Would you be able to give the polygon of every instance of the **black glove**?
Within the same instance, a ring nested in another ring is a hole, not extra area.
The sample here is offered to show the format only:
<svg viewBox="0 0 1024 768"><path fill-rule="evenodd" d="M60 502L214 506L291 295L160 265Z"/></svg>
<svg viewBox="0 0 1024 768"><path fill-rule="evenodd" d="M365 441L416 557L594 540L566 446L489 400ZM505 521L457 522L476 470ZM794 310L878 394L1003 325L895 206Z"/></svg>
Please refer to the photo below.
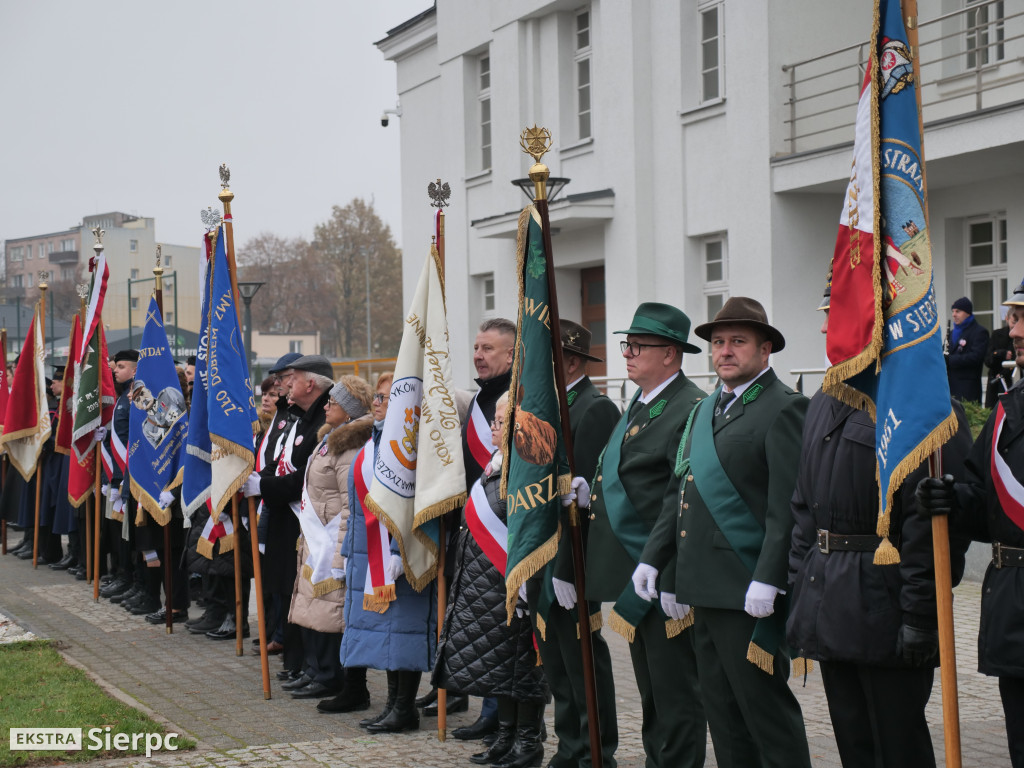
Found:
<svg viewBox="0 0 1024 768"><path fill-rule="evenodd" d="M936 661L938 653L938 629L923 629L911 626L907 624L901 624L897 640L897 654L906 662L915 667L923 667L931 665Z"/></svg>
<svg viewBox="0 0 1024 768"><path fill-rule="evenodd" d="M950 475L945 475L941 478L925 477L918 484L915 494L919 511L925 516L950 515L954 514L957 508L957 500L954 488L954 478Z"/></svg>

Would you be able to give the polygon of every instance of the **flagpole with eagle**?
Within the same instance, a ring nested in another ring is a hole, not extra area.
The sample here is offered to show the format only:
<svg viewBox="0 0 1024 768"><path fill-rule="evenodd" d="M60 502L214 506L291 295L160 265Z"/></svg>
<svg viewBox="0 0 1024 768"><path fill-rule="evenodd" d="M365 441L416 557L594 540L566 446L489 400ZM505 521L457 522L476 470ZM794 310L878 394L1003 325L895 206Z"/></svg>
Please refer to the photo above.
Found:
<svg viewBox="0 0 1024 768"><path fill-rule="evenodd" d="M35 499L32 564L34 569L38 567L38 552L40 517L40 503L42 475L41 470L41 453L36 457L35 476ZM39 336L41 337L41 349L34 350L35 355L41 355L45 361L46 326L45 322L46 312L46 292L48 288L48 281L51 274L47 271L39 271L40 305L41 309L38 319ZM44 380L44 403L41 407L45 408L45 377ZM42 374L43 366L37 366Z"/></svg>
<svg viewBox="0 0 1024 768"><path fill-rule="evenodd" d="M6 410L9 393L9 386L7 370L7 330L5 326L0 331L0 376L0 437L3 432L3 420ZM6 515L0 514L0 554L7 555L7 522ZM9 464L7 458L5 451L0 458L0 496L6 484L6 477Z"/></svg>

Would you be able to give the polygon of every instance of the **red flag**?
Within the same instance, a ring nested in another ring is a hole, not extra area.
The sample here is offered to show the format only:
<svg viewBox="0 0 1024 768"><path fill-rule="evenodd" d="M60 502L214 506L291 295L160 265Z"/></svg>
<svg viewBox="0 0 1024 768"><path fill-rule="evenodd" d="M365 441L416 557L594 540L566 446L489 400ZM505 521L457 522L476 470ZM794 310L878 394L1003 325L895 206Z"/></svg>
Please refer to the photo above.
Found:
<svg viewBox="0 0 1024 768"><path fill-rule="evenodd" d="M4 420L5 428L4 433L0 438L0 445L6 448L11 462L27 482L32 478L43 444L51 435L51 424L46 396L43 363L45 353L40 325L40 308L37 302L33 319L30 324L24 347L16 369Z"/></svg>
<svg viewBox="0 0 1024 768"><path fill-rule="evenodd" d="M10 383L8 379L6 353L6 337L2 345L3 349L0 352L0 384L0 436L4 431L4 421L9 398L9 391Z"/></svg>
<svg viewBox="0 0 1024 768"><path fill-rule="evenodd" d="M56 452L67 455L71 454L73 421L72 402L74 375L74 367L78 360L81 333L80 324L80 316L76 314L73 320L69 344L69 359L63 375L63 385L57 413L58 424L55 445Z"/></svg>

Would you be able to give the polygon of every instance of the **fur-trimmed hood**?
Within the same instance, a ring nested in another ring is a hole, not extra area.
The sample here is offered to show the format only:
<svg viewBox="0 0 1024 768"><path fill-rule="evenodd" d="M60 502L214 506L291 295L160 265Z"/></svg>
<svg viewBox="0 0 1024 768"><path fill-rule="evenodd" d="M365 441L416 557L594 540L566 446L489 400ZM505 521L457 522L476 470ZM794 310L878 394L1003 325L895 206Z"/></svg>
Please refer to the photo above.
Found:
<svg viewBox="0 0 1024 768"><path fill-rule="evenodd" d="M333 428L326 424L318 431L318 439L322 440L324 435L328 435L327 442L328 452L333 455L339 455L349 450L362 447L372 434L373 424L373 418L371 414L367 414L359 418Z"/></svg>

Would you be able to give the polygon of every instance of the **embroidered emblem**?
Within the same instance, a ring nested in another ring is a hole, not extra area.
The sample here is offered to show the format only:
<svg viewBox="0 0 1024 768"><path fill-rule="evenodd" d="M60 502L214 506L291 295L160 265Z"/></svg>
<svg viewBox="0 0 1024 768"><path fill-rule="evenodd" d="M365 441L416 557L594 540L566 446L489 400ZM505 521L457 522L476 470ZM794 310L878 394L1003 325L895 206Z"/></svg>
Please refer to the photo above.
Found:
<svg viewBox="0 0 1024 768"><path fill-rule="evenodd" d="M327 454L328 449L326 443L323 443L319 451L319 455L322 456L326 456Z"/></svg>
<svg viewBox="0 0 1024 768"><path fill-rule="evenodd" d="M765 388L760 383L752 385L747 391L745 391L742 397L742 403L746 405L755 400Z"/></svg>
<svg viewBox="0 0 1024 768"><path fill-rule="evenodd" d="M568 392L567 397L567 404L571 407L578 395L577 391L573 390Z"/></svg>
<svg viewBox="0 0 1024 768"><path fill-rule="evenodd" d="M296 446L300 445L303 441L303 437L302 435L298 435L295 439L294 444Z"/></svg>
<svg viewBox="0 0 1024 768"><path fill-rule="evenodd" d="M667 404L667 399L663 399L654 404L649 411L649 418L653 419L659 416L663 412L665 407Z"/></svg>

